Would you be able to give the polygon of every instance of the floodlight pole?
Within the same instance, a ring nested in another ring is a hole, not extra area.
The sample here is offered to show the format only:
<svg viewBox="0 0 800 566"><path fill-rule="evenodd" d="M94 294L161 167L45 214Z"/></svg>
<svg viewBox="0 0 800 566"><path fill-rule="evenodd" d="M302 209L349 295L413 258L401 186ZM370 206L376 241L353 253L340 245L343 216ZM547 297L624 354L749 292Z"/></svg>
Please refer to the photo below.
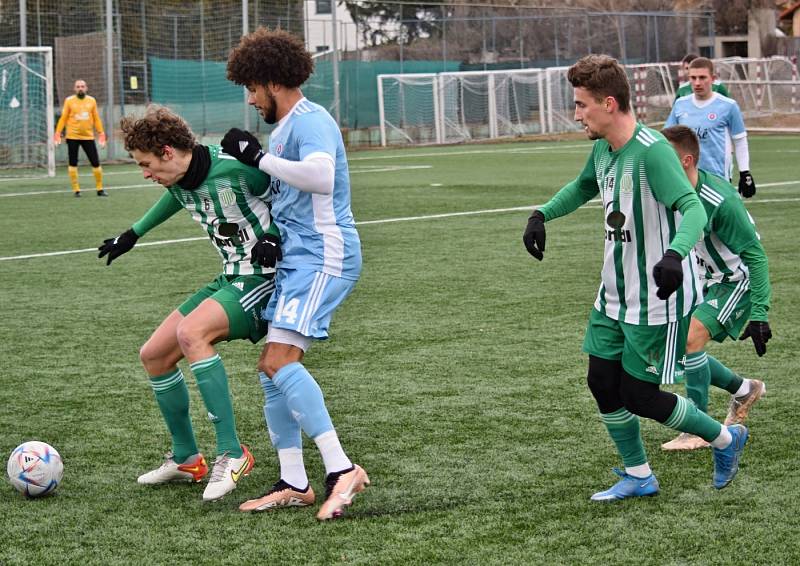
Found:
<svg viewBox="0 0 800 566"><path fill-rule="evenodd" d="M113 0L106 0L105 4L106 10L106 113L106 127L108 131L107 140L107 159L113 159L114 153L113 133L114 129L113 120L113 107L114 103L113 82Z"/></svg>
<svg viewBox="0 0 800 566"><path fill-rule="evenodd" d="M27 163L29 156L29 135L28 96L27 73L21 71L21 103L23 122L23 147L23 158ZM27 47L27 21L26 0L19 0L20 43L21 47ZM23 61L25 61L24 51L21 56Z"/></svg>
<svg viewBox="0 0 800 566"><path fill-rule="evenodd" d="M250 116L248 100L249 100L249 94L246 87L243 87L244 95L244 120L243 124L246 131L250 131ZM249 16L248 11L248 0L242 0L242 35L245 37L248 33Z"/></svg>
<svg viewBox="0 0 800 566"><path fill-rule="evenodd" d="M337 4L337 0L332 0L332 37L333 57L332 61L333 81L333 96L334 118L341 128L340 119L340 93L339 74L338 59L339 55L338 46L338 40Z"/></svg>

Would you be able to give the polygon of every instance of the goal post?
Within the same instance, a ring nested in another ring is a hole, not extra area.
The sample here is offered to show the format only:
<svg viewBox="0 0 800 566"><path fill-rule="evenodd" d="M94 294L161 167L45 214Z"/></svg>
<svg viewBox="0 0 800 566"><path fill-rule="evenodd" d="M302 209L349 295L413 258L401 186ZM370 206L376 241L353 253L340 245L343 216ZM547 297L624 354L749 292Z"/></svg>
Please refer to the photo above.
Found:
<svg viewBox="0 0 800 566"><path fill-rule="evenodd" d="M0 177L55 176L55 149L52 139L54 125L53 60L51 47L0 47Z"/></svg>
<svg viewBox="0 0 800 566"><path fill-rule="evenodd" d="M411 145L453 143L546 133L557 134L581 131L580 125L575 122L573 89L567 78L569 67L561 66L541 69L532 69L382 75L378 76L378 97L382 145ZM768 131L797 132L800 121L800 84L796 58L776 57L755 59L731 58L714 60L716 75L727 87L741 109L748 129ZM631 107L638 121L659 128L669 116L681 77L678 61L624 65L631 87Z"/></svg>

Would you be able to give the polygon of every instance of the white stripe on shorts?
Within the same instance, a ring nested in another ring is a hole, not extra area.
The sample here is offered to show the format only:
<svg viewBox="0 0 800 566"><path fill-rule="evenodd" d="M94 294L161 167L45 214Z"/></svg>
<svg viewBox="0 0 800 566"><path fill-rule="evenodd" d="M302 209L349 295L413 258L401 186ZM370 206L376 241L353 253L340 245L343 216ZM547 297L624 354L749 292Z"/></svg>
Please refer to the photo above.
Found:
<svg viewBox="0 0 800 566"><path fill-rule="evenodd" d="M742 280L737 285L733 292L721 310L718 319L723 326L730 316L741 298L749 288L749 280Z"/></svg>
<svg viewBox="0 0 800 566"><path fill-rule="evenodd" d="M325 289L330 276L321 272L316 272L314 280L308 300L301 315L300 323L298 326L299 332L304 335L309 335L310 323L312 317L319 307Z"/></svg>
<svg viewBox="0 0 800 566"><path fill-rule="evenodd" d="M665 351L665 356L661 382L664 384L674 384L675 358L676 342L678 326L678 322L670 322L668 324Z"/></svg>
<svg viewBox="0 0 800 566"><path fill-rule="evenodd" d="M259 285L253 289L246 295L240 299L240 303L244 311L249 310L267 295L271 293L275 288L274 279L271 279Z"/></svg>

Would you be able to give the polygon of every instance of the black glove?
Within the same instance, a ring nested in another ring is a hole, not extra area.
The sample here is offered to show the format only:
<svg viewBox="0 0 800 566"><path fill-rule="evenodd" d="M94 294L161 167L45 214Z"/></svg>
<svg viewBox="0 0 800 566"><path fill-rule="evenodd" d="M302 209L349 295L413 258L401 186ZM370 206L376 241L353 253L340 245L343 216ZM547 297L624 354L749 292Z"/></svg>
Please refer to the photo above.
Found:
<svg viewBox="0 0 800 566"><path fill-rule="evenodd" d="M746 198L750 198L756 194L756 186L752 176L749 171L741 171L738 186L738 190L742 197Z"/></svg>
<svg viewBox="0 0 800 566"><path fill-rule="evenodd" d="M523 242L528 252L535 258L540 261L543 259L543 254L545 250L546 233L545 228L545 218L542 212L535 210L530 216L525 230L523 236Z"/></svg>
<svg viewBox="0 0 800 566"><path fill-rule="evenodd" d="M282 252L280 246L280 238L272 234L268 233L259 239L257 243L253 246L251 253L251 263L265 267L272 268L276 266L277 261L282 260Z"/></svg>
<svg viewBox="0 0 800 566"><path fill-rule="evenodd" d="M739 339L740 340L746 340L748 337L752 339L756 352L759 357L763 356L766 352L766 344L772 336L772 333L768 322L764 321L750 321Z"/></svg>
<svg viewBox="0 0 800 566"><path fill-rule="evenodd" d="M250 133L237 128L232 128L226 133L221 142L221 145L225 153L237 159L244 164L257 167L261 159L264 155L261 145L257 138Z"/></svg>
<svg viewBox="0 0 800 566"><path fill-rule="evenodd" d="M658 288L657 293L657 297L662 300L665 300L680 287L683 281L682 258L675 250L668 249L660 261L653 267L653 277Z"/></svg>
<svg viewBox="0 0 800 566"><path fill-rule="evenodd" d="M132 228L113 238L105 239L102 245L98 247L99 252L98 259L108 255L107 262L109 266L113 260L132 249L138 241L139 237Z"/></svg>

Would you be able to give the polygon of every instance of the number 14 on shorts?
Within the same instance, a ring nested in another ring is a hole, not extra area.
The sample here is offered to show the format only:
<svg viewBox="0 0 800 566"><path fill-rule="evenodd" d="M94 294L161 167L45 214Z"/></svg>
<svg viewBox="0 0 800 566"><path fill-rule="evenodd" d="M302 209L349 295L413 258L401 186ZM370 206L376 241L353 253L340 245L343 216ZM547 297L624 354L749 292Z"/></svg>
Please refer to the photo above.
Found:
<svg viewBox="0 0 800 566"><path fill-rule="evenodd" d="M273 320L276 322L284 322L291 325L295 325L297 320L298 313L297 313L300 303L300 299L296 298L293 298L287 301L285 295L280 295L277 304Z"/></svg>

